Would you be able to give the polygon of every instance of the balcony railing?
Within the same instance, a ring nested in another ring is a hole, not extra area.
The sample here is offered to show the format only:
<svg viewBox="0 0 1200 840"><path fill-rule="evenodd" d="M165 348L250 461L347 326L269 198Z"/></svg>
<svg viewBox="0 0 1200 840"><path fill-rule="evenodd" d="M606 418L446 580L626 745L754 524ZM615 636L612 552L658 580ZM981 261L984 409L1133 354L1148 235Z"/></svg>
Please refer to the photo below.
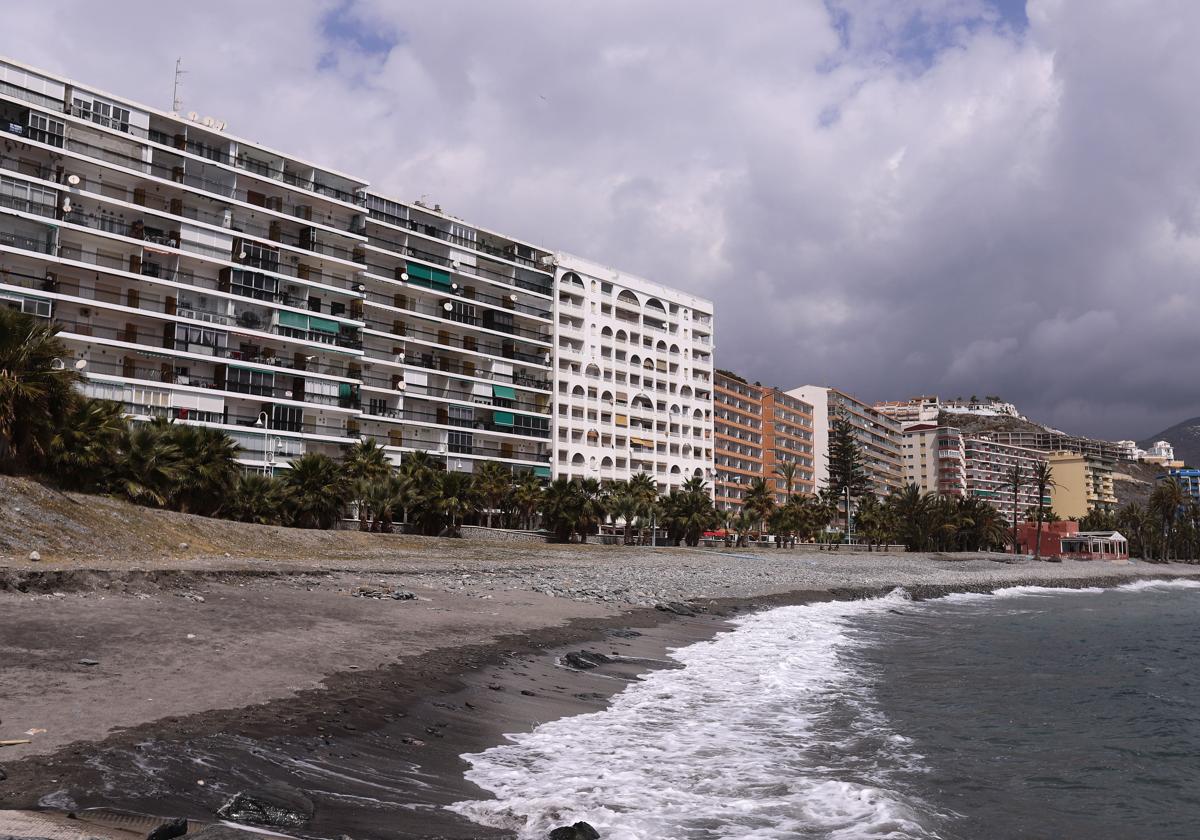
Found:
<svg viewBox="0 0 1200 840"><path fill-rule="evenodd" d="M347 397L325 394L317 394L306 391L296 395L290 387L260 385L247 385L243 383L218 382L214 377L201 375L191 372L184 374L176 373L172 367L167 370L129 365L89 359L88 373L108 375L162 384L170 384L202 388L221 392L235 398L254 398L281 399L312 404L354 409L359 408L356 396Z"/></svg>
<svg viewBox="0 0 1200 840"><path fill-rule="evenodd" d="M460 248L465 248L513 262L517 264L543 272L550 273L546 268L540 266L533 260L516 254L512 251L488 245L475 239L470 239L452 234L434 225L396 216L378 211L370 211L372 216L394 226L404 228L432 238L440 239Z"/></svg>
<svg viewBox="0 0 1200 840"><path fill-rule="evenodd" d="M485 267L462 263L458 266L453 266L450 258L373 234L369 236L370 245L403 257L411 257L452 269L456 272L494 279L503 284L544 295L548 297L552 295L552 283L548 278L539 282L530 281L513 274L509 274ZM385 271L385 276L390 275L391 271Z"/></svg>
<svg viewBox="0 0 1200 840"><path fill-rule="evenodd" d="M481 329L486 329L531 339L547 343L551 340L549 326L544 332L526 329L513 324L494 323L490 325L484 325L479 317L458 316L450 317L453 313L447 312L444 308L406 297L401 302L403 306L397 306L397 298L369 291L365 295L366 301L389 307L409 311L428 316L453 324ZM454 300L464 300L459 297Z"/></svg>

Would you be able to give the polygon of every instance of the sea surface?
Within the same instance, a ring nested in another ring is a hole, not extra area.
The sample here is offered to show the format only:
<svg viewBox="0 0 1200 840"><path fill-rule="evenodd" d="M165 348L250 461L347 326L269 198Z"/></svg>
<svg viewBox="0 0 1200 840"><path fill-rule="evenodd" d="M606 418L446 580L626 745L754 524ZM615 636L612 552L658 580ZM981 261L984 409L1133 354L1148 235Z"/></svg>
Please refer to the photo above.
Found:
<svg viewBox="0 0 1200 840"><path fill-rule="evenodd" d="M1020 588L913 603L900 591L881 599L780 608L738 620L730 633L671 652L684 668L654 671L616 696L608 710L554 721L468 759L470 779L497 797L452 806L471 819L541 840L554 826L586 819L608 840L751 838L876 838L1150 840L1200 837L1200 582L1143 582L1109 590Z"/></svg>

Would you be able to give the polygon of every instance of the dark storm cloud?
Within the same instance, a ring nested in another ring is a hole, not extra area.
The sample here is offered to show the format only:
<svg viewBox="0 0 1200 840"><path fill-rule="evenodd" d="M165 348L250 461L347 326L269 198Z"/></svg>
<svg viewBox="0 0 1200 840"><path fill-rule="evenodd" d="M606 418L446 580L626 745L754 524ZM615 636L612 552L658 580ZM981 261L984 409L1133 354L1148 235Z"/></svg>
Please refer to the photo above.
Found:
<svg viewBox="0 0 1200 840"><path fill-rule="evenodd" d="M1200 257L1200 114L1190 100L1199 69L1200 6L1180 0L1142 7L1119 0L1000 2L949 0L720 3L702 0L580 2L410 3L361 0L321 3L104 4L52 2L7 9L2 52L165 107L176 55L185 61L185 109L224 117L232 131L371 179L378 188L409 200L425 194L464 218L712 297L718 308L718 363L765 382L837 384L866 399L999 392L1037 418L1074 431L1137 438L1200 411L1200 386L1193 375L1197 305L1191 291Z"/></svg>

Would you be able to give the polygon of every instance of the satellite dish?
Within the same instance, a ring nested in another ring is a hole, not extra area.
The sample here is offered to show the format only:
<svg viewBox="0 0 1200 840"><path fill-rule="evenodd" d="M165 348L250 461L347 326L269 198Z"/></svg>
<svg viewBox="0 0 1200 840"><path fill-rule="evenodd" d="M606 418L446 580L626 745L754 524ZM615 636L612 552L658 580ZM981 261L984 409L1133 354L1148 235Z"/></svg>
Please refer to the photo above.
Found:
<svg viewBox="0 0 1200 840"><path fill-rule="evenodd" d="M88 363L86 359L81 358L76 361L74 365L77 370L82 371L87 367Z"/></svg>
<svg viewBox="0 0 1200 840"><path fill-rule="evenodd" d="M72 186L76 186L80 183L80 179L78 175L72 174L67 177L68 184Z"/></svg>
<svg viewBox="0 0 1200 840"><path fill-rule="evenodd" d="M443 304L443 309L448 312L453 311L453 304L448 301Z"/></svg>
<svg viewBox="0 0 1200 840"><path fill-rule="evenodd" d="M400 273L400 280L402 281L406 281L409 279L409 275L405 272Z"/></svg>

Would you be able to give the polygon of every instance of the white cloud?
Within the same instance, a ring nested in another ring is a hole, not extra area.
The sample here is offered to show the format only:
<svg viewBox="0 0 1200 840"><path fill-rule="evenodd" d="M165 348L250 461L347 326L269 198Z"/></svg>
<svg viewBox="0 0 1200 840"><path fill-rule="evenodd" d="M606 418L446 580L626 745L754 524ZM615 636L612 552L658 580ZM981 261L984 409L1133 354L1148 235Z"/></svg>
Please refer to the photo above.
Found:
<svg viewBox="0 0 1200 840"><path fill-rule="evenodd" d="M20 58L164 107L177 54L185 62L185 108L225 117L231 130L371 179L382 190L410 199L426 194L458 216L714 297L718 305L720 365L784 386L810 381L834 383L867 397L892 398L941 390L999 392L1036 415L1092 433L1140 437L1200 409L1200 392L1190 371L1197 346L1172 299L1189 308L1199 263L1200 113L1192 105L1192 80L1200 76L1200 5L1166 0L1154 12L1117 0L1071 3L1030 0L1028 30L1018 30L984 0L831 0L826 3L765 0L748 11L711 0L398 4L390 1L217 3L189 6L48 1L5 9L6 50ZM362 38L335 38L322 23L339 7L358 35L400 39L387 54L356 49ZM1124 404L1086 411L1114 382L1123 389Z"/></svg>

